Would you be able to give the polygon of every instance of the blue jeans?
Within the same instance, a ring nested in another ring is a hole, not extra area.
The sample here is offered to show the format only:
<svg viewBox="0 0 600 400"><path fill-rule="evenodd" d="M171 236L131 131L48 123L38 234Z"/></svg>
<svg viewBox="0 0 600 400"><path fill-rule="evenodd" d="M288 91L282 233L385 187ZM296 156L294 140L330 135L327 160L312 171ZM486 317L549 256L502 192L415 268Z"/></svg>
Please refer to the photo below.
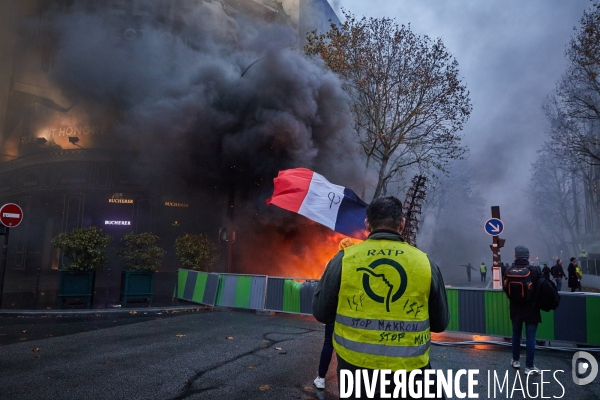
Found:
<svg viewBox="0 0 600 400"><path fill-rule="evenodd" d="M562 278L559 278L555 279L555 280L558 292L559 291L561 291L562 285Z"/></svg>
<svg viewBox="0 0 600 400"><path fill-rule="evenodd" d="M332 339L334 328L334 322L329 324L325 324L325 336L320 358L319 366L318 371L318 376L325 379L334 349Z"/></svg>
<svg viewBox="0 0 600 400"><path fill-rule="evenodd" d="M534 366L534 359L536 340L535 338L537 329L537 323L525 323L526 331L526 367L530 368ZM512 340L513 360L519 360L520 356L520 349L523 321L517 320L519 321L513 321L513 333Z"/></svg>

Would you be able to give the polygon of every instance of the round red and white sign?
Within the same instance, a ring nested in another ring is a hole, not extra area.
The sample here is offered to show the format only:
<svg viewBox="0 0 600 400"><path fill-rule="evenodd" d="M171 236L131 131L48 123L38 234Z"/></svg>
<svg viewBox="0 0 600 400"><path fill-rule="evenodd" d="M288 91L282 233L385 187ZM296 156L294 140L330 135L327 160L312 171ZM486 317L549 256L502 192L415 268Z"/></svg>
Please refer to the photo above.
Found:
<svg viewBox="0 0 600 400"><path fill-rule="evenodd" d="M17 204L11 203L7 203L0 208L0 222L7 227L14 227L18 226L21 222L23 218L23 213L21 208Z"/></svg>

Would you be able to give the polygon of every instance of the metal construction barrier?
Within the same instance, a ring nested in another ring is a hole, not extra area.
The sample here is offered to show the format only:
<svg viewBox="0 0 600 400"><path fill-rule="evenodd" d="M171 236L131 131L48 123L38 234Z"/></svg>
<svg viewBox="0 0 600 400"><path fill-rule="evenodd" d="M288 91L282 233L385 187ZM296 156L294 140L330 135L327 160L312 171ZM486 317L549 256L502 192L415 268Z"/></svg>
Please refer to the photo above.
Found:
<svg viewBox="0 0 600 400"><path fill-rule="evenodd" d="M219 274L209 273L198 271L179 269L178 274L178 281L176 290L178 299L209 305L215 305L219 283Z"/></svg>
<svg viewBox="0 0 600 400"><path fill-rule="evenodd" d="M318 281L310 279L298 278L268 277L267 290L265 305L265 310L307 314L312 315L312 298Z"/></svg>
<svg viewBox="0 0 600 400"><path fill-rule="evenodd" d="M299 278L272 277L261 275L217 274L179 269L177 298L202 304L312 315L312 298L318 281L313 279ZM450 315L450 321L447 331L466 333L512 337L512 324L509 311L509 302L502 290L463 288L446 288ZM549 312L542 312L542 322L538 327L536 338L540 340L552 340L600 346L600 294L561 292L561 304L557 310Z"/></svg>
<svg viewBox="0 0 600 400"><path fill-rule="evenodd" d="M500 290L478 289L460 289L446 288L451 318L447 331L512 337L512 323L510 319L509 302L504 293ZM561 305L555 310L550 312L542 312L542 323L538 325L536 339L550 341L554 340L593 345L600 345L600 294L590 293L579 293L561 292Z"/></svg>
<svg viewBox="0 0 600 400"><path fill-rule="evenodd" d="M267 285L267 276L251 275L221 274L219 278L218 292L217 296L216 305L252 309L264 309L265 299L265 292Z"/></svg>

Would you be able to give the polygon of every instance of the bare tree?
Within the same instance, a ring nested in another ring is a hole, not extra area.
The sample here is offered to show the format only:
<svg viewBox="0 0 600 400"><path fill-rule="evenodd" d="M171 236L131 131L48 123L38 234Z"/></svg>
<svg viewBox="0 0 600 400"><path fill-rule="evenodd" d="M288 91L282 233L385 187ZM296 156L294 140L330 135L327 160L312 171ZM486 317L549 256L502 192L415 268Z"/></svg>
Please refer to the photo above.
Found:
<svg viewBox="0 0 600 400"><path fill-rule="evenodd" d="M552 138L558 147L583 161L593 164L600 164L600 143L597 126L600 121L600 7L599 3L594 3L589 11L585 11L580 21L580 26L575 28L575 33L567 47L566 54L568 65L567 70L557 85L555 95L545 104L545 110L553 125Z"/></svg>
<svg viewBox="0 0 600 400"><path fill-rule="evenodd" d="M538 159L534 165L534 186L539 193L543 193L549 189L548 185L553 185L553 190L534 200L534 211L541 218L540 225L560 233L561 238L569 235L576 251L576 242L597 244L597 232L600 220L600 86L600 3L594 2L591 8L584 13L566 50L568 65L567 70L558 83L554 93L543 106L546 115L551 125L550 134L551 140L540 153L540 157L544 156L547 160ZM580 223L581 204L583 208L583 227Z"/></svg>
<svg viewBox="0 0 600 400"><path fill-rule="evenodd" d="M321 57L329 68L341 76L346 90L352 98L351 109L354 116L354 127L365 155L367 169L374 161L378 179L373 198L386 193L388 184L404 167L417 166L422 170L444 170L449 160L462 158L467 149L460 145L461 138L457 134L469 118L472 108L469 93L459 77L458 63L446 49L441 39L433 40L426 36L420 36L411 31L410 26L398 25L390 18L357 18L349 12L343 12L347 20L340 26L333 24L327 33L312 32L308 34L305 50L307 54Z"/></svg>
<svg viewBox="0 0 600 400"><path fill-rule="evenodd" d="M600 121L574 118L568 113L568 109L556 95L547 101L543 108L550 125L550 133L551 141L547 143L544 152L549 157L561 159L571 172L573 205L574 210L578 211L580 204L583 208L583 232L579 232L579 211L573 214L576 232L582 235L580 238L583 243L597 241L589 236L594 236L600 226L600 194L598 184L600 180L600 147L598 141L598 127ZM582 193L576 195L577 186L581 187Z"/></svg>
<svg viewBox="0 0 600 400"><path fill-rule="evenodd" d="M561 243L571 243L572 254L578 254L579 235L577 234L576 219L577 208L575 204L576 198L579 193L574 184L573 173L574 169L568 157L558 155L550 148L549 144L545 144L543 148L538 153L538 157L532 165L532 177L529 195L532 203L533 216L540 228L551 234L552 239L544 237L545 241L552 240L554 249L561 247Z"/></svg>

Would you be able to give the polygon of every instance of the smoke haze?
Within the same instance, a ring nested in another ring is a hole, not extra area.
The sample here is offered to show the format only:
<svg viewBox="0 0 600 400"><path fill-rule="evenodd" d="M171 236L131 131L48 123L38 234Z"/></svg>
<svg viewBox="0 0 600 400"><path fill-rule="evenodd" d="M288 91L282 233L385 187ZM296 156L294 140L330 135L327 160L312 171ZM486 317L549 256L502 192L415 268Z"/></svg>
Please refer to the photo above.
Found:
<svg viewBox="0 0 600 400"><path fill-rule="evenodd" d="M399 24L410 24L414 31L434 38L441 37L448 49L456 58L473 102L473 112L463 132L463 143L471 149L468 160L457 162L457 169L467 171L474 190L483 200L483 214L477 216L478 224L469 223L470 204L458 201L442 215L443 220L435 222L430 220L422 228L417 243L441 265L459 271L462 280L467 279L463 268L459 268L457 264L492 262L491 239L483 230L484 221L492 216L490 206L499 206L506 231L500 236L508 240L502 254L502 261L512 261L514 247L521 244L529 247L533 259L548 260L552 255L548 254L532 217L527 194L531 177L531 164L536 158L536 152L547 138L548 125L541 108L544 100L551 92L566 66L564 55L565 48L584 10L591 6L590 0L558 1L501 1L457 0L444 1L424 0L372 1L340 0L340 6L360 16L377 17L395 17ZM442 249L432 244L446 242ZM439 226L455 227L449 231Z"/></svg>
<svg viewBox="0 0 600 400"><path fill-rule="evenodd" d="M236 271L290 275L319 276L326 260L304 260L304 264L318 264L319 275L310 268L298 268L304 254L314 245L335 236L327 229L288 212L265 207L264 201L272 192L272 180L280 169L303 167L318 171L337 184L350 186L361 180L355 163L358 148L347 132L350 121L347 98L337 77L298 52L298 39L290 28L281 24L264 25L247 17L237 17L238 29L232 31L227 24L205 24L215 18L211 3L200 3L175 15L174 21L166 20L160 7L146 11L149 15L142 21L129 22L131 26L123 31L123 19L101 10L77 9L54 17L51 31L56 51L50 76L54 84L91 119L110 119L115 142L139 151L139 158L132 163L138 175L173 186L173 175L182 179L175 191L208 191L221 193L224 199L233 185L236 195L235 222L237 230ZM275 257L288 251L299 256L293 269L273 263ZM331 257L338 250L335 242L327 256Z"/></svg>

